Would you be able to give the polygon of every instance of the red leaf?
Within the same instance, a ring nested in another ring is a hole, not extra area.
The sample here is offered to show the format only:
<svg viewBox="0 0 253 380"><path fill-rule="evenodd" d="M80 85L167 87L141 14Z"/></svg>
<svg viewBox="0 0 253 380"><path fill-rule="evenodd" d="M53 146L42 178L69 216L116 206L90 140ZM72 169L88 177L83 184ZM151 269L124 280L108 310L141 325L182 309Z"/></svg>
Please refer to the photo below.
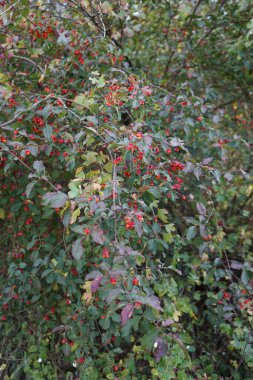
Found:
<svg viewBox="0 0 253 380"><path fill-rule="evenodd" d="M91 233L91 235L93 239L93 241L99 244L104 244L105 239L103 235L103 231L99 226L95 225L96 226L93 226Z"/></svg>
<svg viewBox="0 0 253 380"><path fill-rule="evenodd" d="M96 292L100 284L103 277L104 276L101 276L96 278L92 281L91 286L91 292L94 293Z"/></svg>
<svg viewBox="0 0 253 380"><path fill-rule="evenodd" d="M123 309L121 312L121 323L123 327L131 317L133 315L134 307L132 304L127 304Z"/></svg>

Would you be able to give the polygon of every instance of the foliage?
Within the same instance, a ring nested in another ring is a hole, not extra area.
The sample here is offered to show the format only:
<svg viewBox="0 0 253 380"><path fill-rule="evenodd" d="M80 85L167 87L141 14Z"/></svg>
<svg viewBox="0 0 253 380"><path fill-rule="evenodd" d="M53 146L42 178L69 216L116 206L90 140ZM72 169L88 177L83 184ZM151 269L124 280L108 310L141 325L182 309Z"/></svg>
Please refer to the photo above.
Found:
<svg viewBox="0 0 253 380"><path fill-rule="evenodd" d="M251 379L253 366L252 307L253 270L251 252L252 169L250 132L252 128L251 89L252 27L250 2L180 1L66 1L24 1L1 3L1 55L0 89L1 101L0 149L1 198L0 202L1 248L1 346L0 371L4 379L120 379Z"/></svg>

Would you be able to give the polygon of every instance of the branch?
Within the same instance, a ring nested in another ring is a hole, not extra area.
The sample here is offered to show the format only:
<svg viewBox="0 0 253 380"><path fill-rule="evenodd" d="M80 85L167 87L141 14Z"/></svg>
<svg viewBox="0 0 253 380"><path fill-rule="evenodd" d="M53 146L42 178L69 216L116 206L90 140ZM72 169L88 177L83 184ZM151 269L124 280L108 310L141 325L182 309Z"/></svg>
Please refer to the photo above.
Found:
<svg viewBox="0 0 253 380"><path fill-rule="evenodd" d="M30 111L35 108L41 103L52 97L53 96L49 95L48 96L42 99L35 103L30 107L25 110L17 112L17 114L10 120L4 123L0 124L0 128L4 129L7 126L12 124L13 123L23 114Z"/></svg>
<svg viewBox="0 0 253 380"><path fill-rule="evenodd" d="M41 72L44 73L44 71L40 65L30 59L29 58L15 55L11 55L13 56L10 58L15 58L24 60L30 63L34 66L38 67Z"/></svg>
<svg viewBox="0 0 253 380"><path fill-rule="evenodd" d="M195 16L197 10L202 0L199 0L196 5L194 9L192 14L191 15L189 20L185 27L186 28L188 28L190 25L192 21L194 16Z"/></svg>
<svg viewBox="0 0 253 380"><path fill-rule="evenodd" d="M6 13L16 5L20 0L17 0L17 1L4 11L1 13L0 12L0 17L4 14Z"/></svg>
<svg viewBox="0 0 253 380"><path fill-rule="evenodd" d="M30 171L36 174L37 174L35 170L30 167L17 156L16 154L9 150L6 151L9 153L14 157L24 166ZM37 179L42 180L48 183L54 190L58 192L59 190L45 177L41 177Z"/></svg>

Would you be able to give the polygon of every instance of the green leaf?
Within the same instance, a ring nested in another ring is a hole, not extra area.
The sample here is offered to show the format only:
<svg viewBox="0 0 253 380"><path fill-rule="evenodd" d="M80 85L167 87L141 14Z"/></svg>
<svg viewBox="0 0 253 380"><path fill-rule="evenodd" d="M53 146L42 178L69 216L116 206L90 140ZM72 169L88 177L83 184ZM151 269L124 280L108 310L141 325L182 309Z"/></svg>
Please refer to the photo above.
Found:
<svg viewBox="0 0 253 380"><path fill-rule="evenodd" d="M82 244L82 240L84 239L80 238L78 239L73 243L72 248L72 256L78 261L80 260L83 255L84 251Z"/></svg>
<svg viewBox="0 0 253 380"><path fill-rule="evenodd" d="M90 105L94 103L94 100L90 98L87 97L87 95L81 94L77 96L74 99L74 103L78 104L78 105L88 109L90 108Z"/></svg>
<svg viewBox="0 0 253 380"><path fill-rule="evenodd" d="M158 209L158 210L157 214L159 219L163 221L164 223L168 223L168 219L166 215L167 213L168 215L168 211L165 209Z"/></svg>
<svg viewBox="0 0 253 380"><path fill-rule="evenodd" d="M97 159L96 158L98 154L97 152L90 152L92 151L88 152L85 159L85 163L89 165L92 163L96 162Z"/></svg>
<svg viewBox="0 0 253 380"><path fill-rule="evenodd" d="M53 130L51 126L47 125L47 126L43 128L43 133L46 139L50 140L53 132Z"/></svg>
<svg viewBox="0 0 253 380"><path fill-rule="evenodd" d="M49 205L49 204L54 208L58 208L63 207L68 199L68 196L64 193L59 191L57 192L44 194L42 198L44 202L44 204Z"/></svg>
<svg viewBox="0 0 253 380"><path fill-rule="evenodd" d="M186 237L187 239L187 240L191 241L196 235L196 226L192 226L188 228Z"/></svg>
<svg viewBox="0 0 253 380"><path fill-rule="evenodd" d="M45 171L45 167L42 161L34 161L33 166L33 167L35 170L39 175L43 172Z"/></svg>

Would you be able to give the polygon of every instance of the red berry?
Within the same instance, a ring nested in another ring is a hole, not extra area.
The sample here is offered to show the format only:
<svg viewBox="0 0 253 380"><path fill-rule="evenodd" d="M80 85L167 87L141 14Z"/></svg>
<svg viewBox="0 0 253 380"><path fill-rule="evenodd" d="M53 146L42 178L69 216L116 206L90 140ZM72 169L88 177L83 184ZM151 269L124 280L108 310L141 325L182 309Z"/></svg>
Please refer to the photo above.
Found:
<svg viewBox="0 0 253 380"><path fill-rule="evenodd" d="M110 278L110 280L111 284L116 285L117 281L118 280L114 277Z"/></svg>
<svg viewBox="0 0 253 380"><path fill-rule="evenodd" d="M104 247L102 253L102 257L105 258L109 258L110 257L110 253L109 249Z"/></svg>
<svg viewBox="0 0 253 380"><path fill-rule="evenodd" d="M139 282L137 278L136 277L132 279L134 280L132 281L133 285L139 285Z"/></svg>

